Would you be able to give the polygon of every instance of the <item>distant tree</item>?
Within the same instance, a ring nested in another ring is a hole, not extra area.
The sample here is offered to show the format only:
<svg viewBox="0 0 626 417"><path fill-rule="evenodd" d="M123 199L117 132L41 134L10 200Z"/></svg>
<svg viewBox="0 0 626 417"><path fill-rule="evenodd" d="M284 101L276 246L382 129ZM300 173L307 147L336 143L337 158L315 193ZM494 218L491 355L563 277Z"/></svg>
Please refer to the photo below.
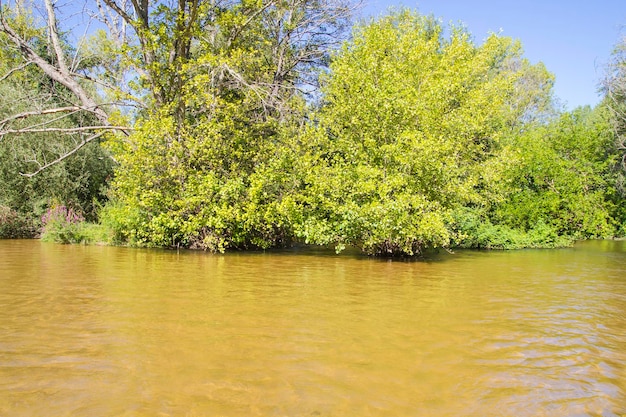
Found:
<svg viewBox="0 0 626 417"><path fill-rule="evenodd" d="M608 65L606 75L603 81L603 91L605 96L603 103L610 112L610 118L615 138L613 151L617 154L618 158L616 168L618 171L618 179L617 186L622 196L626 197L626 37L623 37L617 44L613 51L612 58Z"/></svg>
<svg viewBox="0 0 626 417"><path fill-rule="evenodd" d="M626 234L626 37L622 37L613 50L612 57L607 66L605 77L602 84L603 100L599 107L605 108L613 135L613 141L607 147L608 157L613 161L611 173L613 177L615 193L612 200L614 205L614 216L621 224L620 234Z"/></svg>
<svg viewBox="0 0 626 417"><path fill-rule="evenodd" d="M609 175L611 161L607 156L606 150L612 139L609 129L601 109L593 110L587 106L564 114L550 123L532 128L515 137L510 144L517 150L518 161L507 173L511 186L508 198L495 208L494 222L525 231L531 230L539 224L547 226L555 236L564 236L577 239L611 237L615 231L609 202L612 186Z"/></svg>

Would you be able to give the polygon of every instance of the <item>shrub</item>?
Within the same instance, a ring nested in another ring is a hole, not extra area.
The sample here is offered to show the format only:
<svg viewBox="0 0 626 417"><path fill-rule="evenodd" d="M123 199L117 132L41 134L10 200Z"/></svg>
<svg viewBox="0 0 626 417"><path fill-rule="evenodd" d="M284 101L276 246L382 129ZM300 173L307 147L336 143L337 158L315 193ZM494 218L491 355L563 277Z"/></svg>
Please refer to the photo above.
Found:
<svg viewBox="0 0 626 417"><path fill-rule="evenodd" d="M42 229L42 239L45 241L51 241L61 243L81 243L83 240L81 231L84 218L81 213L77 212L73 208L69 208L64 205L52 205L42 217L41 221L43 226Z"/></svg>
<svg viewBox="0 0 626 417"><path fill-rule="evenodd" d="M0 238L5 239L28 238L34 237L36 233L33 223L28 219L14 210L8 207L0 205Z"/></svg>
<svg viewBox="0 0 626 417"><path fill-rule="evenodd" d="M570 246L575 239L571 236L558 234L557 230L540 219L536 221L531 229L516 228L501 224L494 224L486 217L485 213L478 209L464 207L454 212L454 220L453 224L455 239L454 246L465 248L488 249L498 249L549 248Z"/></svg>

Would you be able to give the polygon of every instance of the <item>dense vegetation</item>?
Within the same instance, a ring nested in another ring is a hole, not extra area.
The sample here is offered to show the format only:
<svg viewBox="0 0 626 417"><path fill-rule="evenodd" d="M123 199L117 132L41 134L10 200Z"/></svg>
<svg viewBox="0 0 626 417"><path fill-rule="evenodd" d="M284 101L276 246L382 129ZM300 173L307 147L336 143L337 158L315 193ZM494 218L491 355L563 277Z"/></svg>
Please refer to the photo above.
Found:
<svg viewBox="0 0 626 417"><path fill-rule="evenodd" d="M338 251L353 245L370 254L413 255L437 247L508 248L561 246L578 239L615 237L626 234L624 119L626 110L624 45L619 44L605 82L605 99L599 106L564 112L554 103L553 77L543 65L526 61L520 42L494 34L478 45L464 27L447 27L435 18L404 9L355 26L346 38L350 4L330 1L242 2L219 6L198 0L151 6L137 2L131 14L112 0L105 0L108 29L97 32L90 42L75 46L47 26L25 25L24 11L2 10L0 90L7 99L0 104L0 236L19 237L42 228L49 238L72 243L95 238L113 243L146 246L187 247L217 251L285 246L298 242L332 246ZM24 64L28 44L53 66ZM117 30L112 14L134 30L134 36ZM72 71L63 61L82 56ZM86 226L83 220L97 220L101 226ZM55 8L47 1L49 17Z"/></svg>
<svg viewBox="0 0 626 417"><path fill-rule="evenodd" d="M36 114L40 110L56 106L65 106L71 99L69 91L61 84L45 76L32 65L24 66L24 60L21 54L13 48L8 47L6 37L0 36L0 74L3 74L0 84L0 132L19 130L26 126L26 115L32 113L28 121L36 128L25 137L18 134L1 134L0 139L0 237L27 237L38 234L42 217L50 206L65 203L73 206L91 220L97 220L96 210L99 203L104 201L107 178L113 175L113 162L96 141L78 149L72 157L51 166L32 177L25 175L48 161L55 160L59 154L76 143L77 137L71 134L60 134L56 131L46 131L47 121L54 119L56 115ZM31 19L23 18L14 21L15 25L30 39L34 47L42 51L49 60L44 43L46 35L44 28L35 28ZM55 123L56 128L74 128L83 115L76 112ZM14 70L23 67L21 71Z"/></svg>

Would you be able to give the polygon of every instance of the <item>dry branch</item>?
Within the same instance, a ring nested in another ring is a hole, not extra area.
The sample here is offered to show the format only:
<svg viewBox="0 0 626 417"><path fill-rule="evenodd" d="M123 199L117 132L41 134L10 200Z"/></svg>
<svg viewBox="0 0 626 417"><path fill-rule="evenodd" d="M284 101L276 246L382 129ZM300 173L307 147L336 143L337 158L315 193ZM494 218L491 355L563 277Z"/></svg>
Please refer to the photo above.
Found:
<svg viewBox="0 0 626 417"><path fill-rule="evenodd" d="M13 121L27 118L32 116L36 116L52 114L70 112L74 112L86 109L77 106L72 106L68 107L63 107L51 109L42 110L25 112L16 114L4 119L0 121L0 128Z"/></svg>
<svg viewBox="0 0 626 417"><path fill-rule="evenodd" d="M101 126L85 126L69 128L35 128L13 129L7 129L0 132L0 137L9 134L19 134L42 133L47 133L56 132L70 134L70 133L85 132L97 130L108 130L127 131L131 128L124 126L119 126L103 125Z"/></svg>

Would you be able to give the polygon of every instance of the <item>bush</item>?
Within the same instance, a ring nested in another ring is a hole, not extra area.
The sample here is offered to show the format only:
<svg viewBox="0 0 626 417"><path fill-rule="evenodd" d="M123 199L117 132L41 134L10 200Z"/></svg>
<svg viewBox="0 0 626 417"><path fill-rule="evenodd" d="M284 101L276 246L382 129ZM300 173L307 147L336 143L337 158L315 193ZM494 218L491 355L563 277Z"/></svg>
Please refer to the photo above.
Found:
<svg viewBox="0 0 626 417"><path fill-rule="evenodd" d="M42 218L42 222L43 226L41 235L42 240L65 244L70 243L82 243L86 244L101 243L108 243L112 240L106 227L101 225L85 222L82 214L64 205L55 205L46 212Z"/></svg>
<svg viewBox="0 0 626 417"><path fill-rule="evenodd" d="M61 243L80 243L81 241L79 230L80 228L80 223L84 222L83 216L72 208L68 208L64 205L52 205L42 217L42 239L45 241L51 241Z"/></svg>
<svg viewBox="0 0 626 417"><path fill-rule="evenodd" d="M456 238L454 246L465 248L486 249L502 249L506 250L528 248L550 248L570 246L574 241L574 237L567 235L559 235L556 229L539 218L531 229L516 228L500 224L493 224L481 210L465 207L455 211L453 224Z"/></svg>
<svg viewBox="0 0 626 417"><path fill-rule="evenodd" d="M8 207L0 205L0 239L33 238L36 233L36 229L33 223L28 219L22 215Z"/></svg>

